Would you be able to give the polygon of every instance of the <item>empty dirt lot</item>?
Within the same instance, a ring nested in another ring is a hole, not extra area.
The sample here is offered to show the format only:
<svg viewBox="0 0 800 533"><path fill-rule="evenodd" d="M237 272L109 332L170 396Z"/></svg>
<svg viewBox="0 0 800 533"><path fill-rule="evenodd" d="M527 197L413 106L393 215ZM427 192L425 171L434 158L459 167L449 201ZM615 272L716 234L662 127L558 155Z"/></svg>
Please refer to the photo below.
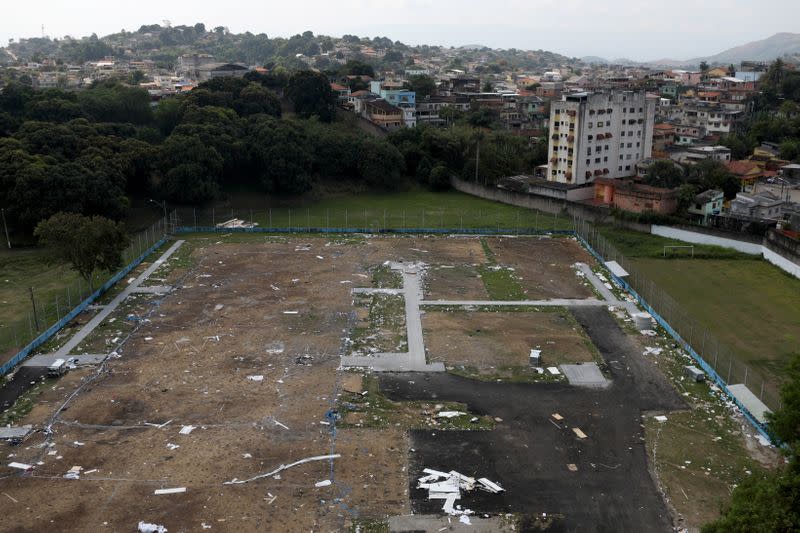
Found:
<svg viewBox="0 0 800 533"><path fill-rule="evenodd" d="M468 379L414 374L396 378L406 383L459 379L451 393L417 398L389 386L397 400L428 400L400 423L370 424L393 405L375 389L346 407L339 398L354 398L351 374L338 370L340 357L350 350L346 340L356 326L368 327L364 314L357 316L351 288L372 286L375 267L387 261L423 261L432 267L497 263L513 267L532 298L581 298L591 296L569 266L590 258L572 239L440 237L345 239L246 236L238 243L216 236L190 238L171 271L159 275L179 288L163 298L151 297L137 329L101 372L77 369L55 383L21 422L43 428L52 422L52 435L39 431L17 448L7 448L11 460L36 465L30 474L0 466L0 505L4 512L4 529L12 531L133 531L140 520L166 526L171 531L343 531L356 520L411 513L409 483L436 448L434 433L446 442L481 442L495 451L516 434L493 431L446 431L429 417L438 400L464 401L480 415L514 420L519 409L570 387L559 383L556 390L529 384L506 395L505 384L490 384L491 403L474 402ZM510 363L526 358L532 342L579 360L593 357L580 332L553 312L477 313L435 311L424 314L428 352L469 363L496 344ZM600 444L625 442L634 452L623 451L626 476L634 476L649 506L655 489L648 477L639 439L638 410L642 402L628 404L618 422L615 414L630 396L583 390L574 412ZM512 506L494 506L494 510L528 514L546 509L524 495L526 483L537 484L537 471L516 469L508 496ZM223 484L234 479L244 480L306 457L340 453L340 458L304 464L245 484ZM592 474L592 483L569 481L564 487L577 492L563 505L581 505L605 478ZM455 277L436 297L455 298L480 292L475 278L466 277L462 286ZM647 372L628 378L621 372L620 382L646 399L657 378ZM660 529L668 522L659 507L635 514L634 523ZM614 324L588 313L577 319L592 338ZM335 427L336 410L361 410L358 423ZM463 472L484 475L503 483L504 467ZM541 402L537 418L558 407L558 399ZM595 504L577 514L579 525L601 509ZM186 487L186 493L154 495L154 489ZM62 477L74 465L83 468L79 481ZM600 347L607 359L619 342ZM449 467L459 468L459 457L454 448ZM555 445L582 453L555 436ZM579 480L592 469L583 466L574 478ZM414 433L412 445L407 429L412 427L423 433ZM330 486L315 487L316 482L333 480ZM179 433L188 424L195 427L189 434ZM538 390L523 402L519 395ZM66 402L64 409L54 418L58 406ZM568 509L546 506L568 515ZM601 306L591 313L607 313Z"/></svg>
<svg viewBox="0 0 800 533"><path fill-rule="evenodd" d="M529 353L531 349L541 349L545 363L550 366L566 363L591 362L594 358L591 342L568 310L563 308L549 308L543 311L495 312L485 312L464 310L445 312L429 308L423 317L423 324L430 360L444 362L448 367L455 366L473 367L481 373L493 375L509 375L513 367L529 367Z"/></svg>

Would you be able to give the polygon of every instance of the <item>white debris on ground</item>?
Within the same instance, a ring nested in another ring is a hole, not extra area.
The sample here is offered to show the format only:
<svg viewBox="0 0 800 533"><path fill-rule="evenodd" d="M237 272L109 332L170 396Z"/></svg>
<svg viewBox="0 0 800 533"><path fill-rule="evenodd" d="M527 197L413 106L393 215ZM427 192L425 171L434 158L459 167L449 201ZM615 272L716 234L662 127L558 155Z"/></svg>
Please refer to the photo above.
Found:
<svg viewBox="0 0 800 533"><path fill-rule="evenodd" d="M167 528L162 525L140 521L138 524L138 533L167 533Z"/></svg>
<svg viewBox="0 0 800 533"><path fill-rule="evenodd" d="M461 499L462 491L469 492L477 489L496 494L505 490L497 483L485 478L476 479L462 474L456 471L444 472L426 468L423 471L426 475L418 479L417 488L428 490L428 498L445 500L442 509L447 515L466 517L475 513L471 510L455 504L455 501ZM468 518L462 523L469 523Z"/></svg>
<svg viewBox="0 0 800 533"><path fill-rule="evenodd" d="M640 333L645 336L654 337L658 335L656 331L652 330L640 330Z"/></svg>
<svg viewBox="0 0 800 533"><path fill-rule="evenodd" d="M452 418L468 414L463 412L457 411L441 411L435 416L443 418Z"/></svg>
<svg viewBox="0 0 800 533"><path fill-rule="evenodd" d="M653 355L657 356L661 354L663 350L662 348L656 347L645 347L645 352L644 350L643 355L647 356L648 355Z"/></svg>
<svg viewBox="0 0 800 533"><path fill-rule="evenodd" d="M256 227L259 223L251 222L247 222L238 218L234 218L227 221L216 224L216 228L252 228Z"/></svg>

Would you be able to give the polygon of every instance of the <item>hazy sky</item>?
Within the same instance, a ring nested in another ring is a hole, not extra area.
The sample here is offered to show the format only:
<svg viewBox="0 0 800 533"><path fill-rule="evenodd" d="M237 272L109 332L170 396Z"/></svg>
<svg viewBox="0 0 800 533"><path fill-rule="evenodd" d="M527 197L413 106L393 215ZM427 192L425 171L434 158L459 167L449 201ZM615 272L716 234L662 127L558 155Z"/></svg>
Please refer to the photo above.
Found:
<svg viewBox="0 0 800 533"><path fill-rule="evenodd" d="M47 36L106 34L125 29L131 31L143 25L170 20L173 25L203 22L207 27L226 26L233 32L266 33L270 36L289 36L309 29L316 34L341 35L347 33L373 37L384 36L411 44L435 44L448 45L481 44L493 47L549 50L571 56L597 55L611 59L623 57L639 60L668 58L682 59L713 54L730 47L785 31L800 31L800 0L673 0L666 2L639 0L364 0L140 0L121 2L106 0L44 0L22 1L2 0L0 11L0 43L6 44L9 38L41 36L43 24Z"/></svg>

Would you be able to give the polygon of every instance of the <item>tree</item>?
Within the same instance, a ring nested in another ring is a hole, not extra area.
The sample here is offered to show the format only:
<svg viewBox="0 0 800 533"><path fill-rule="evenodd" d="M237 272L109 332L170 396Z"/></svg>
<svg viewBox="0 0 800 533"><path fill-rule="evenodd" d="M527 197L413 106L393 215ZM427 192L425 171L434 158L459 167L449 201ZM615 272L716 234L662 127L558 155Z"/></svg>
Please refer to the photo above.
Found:
<svg viewBox="0 0 800 533"><path fill-rule="evenodd" d="M331 122L335 116L336 95L331 88L327 79L323 74L307 70L297 72L290 77L286 90L286 94L293 104L295 112L305 119L316 115L322 122Z"/></svg>
<svg viewBox="0 0 800 533"><path fill-rule="evenodd" d="M709 69L709 64L705 61L701 61L700 65L699 66L701 73L701 79L705 80L707 77L707 73Z"/></svg>
<svg viewBox="0 0 800 533"><path fill-rule="evenodd" d="M683 170L677 165L670 160L657 160L648 167L646 177L645 175L644 183L651 186L667 188L673 188L678 187L685 183L685 178Z"/></svg>
<svg viewBox="0 0 800 533"><path fill-rule="evenodd" d="M491 81L487 80L488 81L485 81L482 87L482 91L488 93L490 93L494 91L494 89Z"/></svg>
<svg viewBox="0 0 800 533"><path fill-rule="evenodd" d="M54 258L68 262L91 286L94 272L98 270L114 270L120 267L123 261L122 253L129 243L129 239L125 232L122 224L100 216L87 217L79 214L62 212L55 214L48 219L39 223L33 233L42 245L49 249Z"/></svg>
<svg viewBox="0 0 800 533"><path fill-rule="evenodd" d="M234 107L241 117L254 114L262 113L277 117L281 117L281 107L280 100L273 92L259 84L255 83L251 83L241 91L238 99L234 100Z"/></svg>
<svg viewBox="0 0 800 533"><path fill-rule="evenodd" d="M788 465L764 476L752 476L734 489L731 501L723 510L720 518L702 527L703 533L754 532L787 532L800 530L800 437L800 353L796 353L787 368L786 379L781 389L781 408L767 415L769 420L769 428L777 439L784 444L783 451L788 457Z"/></svg>
<svg viewBox="0 0 800 533"><path fill-rule="evenodd" d="M159 157L160 179L158 183L161 193L164 197L176 202L185 203L196 203L209 200L215 197L218 190L223 167L223 160L215 148L204 143L198 137L172 134L161 147Z"/></svg>
<svg viewBox="0 0 800 533"><path fill-rule="evenodd" d="M429 76L423 75L417 75L409 77L408 82L409 88L416 93L418 99L435 94L436 90L436 84L434 79Z"/></svg>

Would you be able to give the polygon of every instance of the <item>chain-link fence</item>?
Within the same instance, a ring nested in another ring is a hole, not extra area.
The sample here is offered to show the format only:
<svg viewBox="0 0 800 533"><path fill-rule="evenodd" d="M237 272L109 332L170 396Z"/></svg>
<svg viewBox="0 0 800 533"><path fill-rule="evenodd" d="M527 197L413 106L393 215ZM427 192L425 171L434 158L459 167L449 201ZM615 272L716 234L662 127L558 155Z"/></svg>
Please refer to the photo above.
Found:
<svg viewBox="0 0 800 533"><path fill-rule="evenodd" d="M743 384L757 397L772 410L780 408L780 383L756 370L741 361L741 355L723 343L708 329L698 324L697 320L668 294L651 280L630 260L621 253L590 223L580 220L575 223L576 233L584 239L605 261L617 261L629 274L624 281L656 312L666 321L669 325L717 374L726 385Z"/></svg>
<svg viewBox="0 0 800 533"><path fill-rule="evenodd" d="M82 302L106 284L116 273L103 272L95 275L91 285L79 276L73 281L55 289L31 286L17 288L16 300L21 307L15 314L18 318L8 321L0 325L0 366L13 357L31 342L60 321ZM132 236L130 245L123 251L123 265L129 265L163 237L171 228L161 219L143 232Z"/></svg>
<svg viewBox="0 0 800 533"><path fill-rule="evenodd" d="M236 220L241 221L247 226L253 224L257 231L328 232L371 232L378 233L388 231L411 232L457 232L526 234L573 230L573 218L562 213L551 214L523 208L510 207L500 210L466 210L442 207L438 208L381 209L375 208L349 209L314 208L208 209L178 208L177 213L177 225L185 230L200 231L224 231L237 225Z"/></svg>

